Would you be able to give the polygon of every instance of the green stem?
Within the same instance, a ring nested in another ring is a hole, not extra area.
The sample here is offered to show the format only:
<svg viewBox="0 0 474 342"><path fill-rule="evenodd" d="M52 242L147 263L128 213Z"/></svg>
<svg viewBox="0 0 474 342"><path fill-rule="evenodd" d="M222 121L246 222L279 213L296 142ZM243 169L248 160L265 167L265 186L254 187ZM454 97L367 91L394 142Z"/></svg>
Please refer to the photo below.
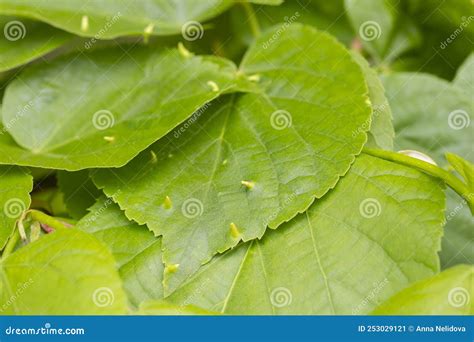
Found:
<svg viewBox="0 0 474 342"><path fill-rule="evenodd" d="M364 148L362 152L373 156L417 169L442 180L457 193L466 200L472 212L474 213L474 197L467 186L457 177L445 170L437 166L421 160L398 153L390 151L372 149L370 148Z"/></svg>
<svg viewBox="0 0 474 342"><path fill-rule="evenodd" d="M2 260L4 259L11 254L17 244L20 239L20 234L18 230L15 230L13 234L8 241L4 249L2 256Z"/></svg>
<svg viewBox="0 0 474 342"><path fill-rule="evenodd" d="M69 228L62 222L53 217L50 216L40 211L32 209L28 211L28 213L32 219L39 222L47 225L52 228L56 230L64 230Z"/></svg>
<svg viewBox="0 0 474 342"><path fill-rule="evenodd" d="M254 37L257 38L260 34L261 32L259 23L255 12L252 5L248 2L245 2L241 3L247 15L251 30Z"/></svg>

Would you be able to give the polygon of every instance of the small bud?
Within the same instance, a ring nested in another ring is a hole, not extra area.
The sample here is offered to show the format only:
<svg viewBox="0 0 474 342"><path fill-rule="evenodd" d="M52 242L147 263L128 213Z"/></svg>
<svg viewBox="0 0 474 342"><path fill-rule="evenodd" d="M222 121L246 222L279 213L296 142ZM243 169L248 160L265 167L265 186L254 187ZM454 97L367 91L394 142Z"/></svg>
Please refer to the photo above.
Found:
<svg viewBox="0 0 474 342"><path fill-rule="evenodd" d="M171 209L172 207L172 202L169 196L166 196L164 201L163 206L166 209Z"/></svg>
<svg viewBox="0 0 474 342"><path fill-rule="evenodd" d="M240 232L237 227L234 223L230 223L230 232L232 237L235 238L239 238L241 236Z"/></svg>
<svg viewBox="0 0 474 342"><path fill-rule="evenodd" d="M177 48L178 46L178 51L182 57L183 56L184 58L188 58L192 56L192 53L188 50L186 48L181 42L179 42Z"/></svg>
<svg viewBox="0 0 474 342"><path fill-rule="evenodd" d="M207 85L210 86L213 92L218 92L219 90L219 86L213 81L209 81L208 80Z"/></svg>
<svg viewBox="0 0 474 342"><path fill-rule="evenodd" d="M83 32L87 32L89 28L89 20L88 16L84 15L83 17L82 15L81 24L81 31Z"/></svg>
<svg viewBox="0 0 474 342"><path fill-rule="evenodd" d="M250 181L241 181L241 184L245 186L246 188L250 190L254 188L255 184L254 182Z"/></svg>
<svg viewBox="0 0 474 342"><path fill-rule="evenodd" d="M179 268L179 264L170 264L165 267L165 273L175 273L178 269Z"/></svg>

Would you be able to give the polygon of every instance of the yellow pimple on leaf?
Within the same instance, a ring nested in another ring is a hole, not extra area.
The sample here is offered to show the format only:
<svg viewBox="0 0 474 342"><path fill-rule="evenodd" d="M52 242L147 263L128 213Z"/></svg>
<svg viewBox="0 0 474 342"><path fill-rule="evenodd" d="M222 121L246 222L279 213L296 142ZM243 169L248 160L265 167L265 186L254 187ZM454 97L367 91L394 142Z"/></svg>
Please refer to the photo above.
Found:
<svg viewBox="0 0 474 342"><path fill-rule="evenodd" d="M81 24L81 31L84 32L88 31L89 27L89 20L88 16L84 15L83 17L82 15Z"/></svg>
<svg viewBox="0 0 474 342"><path fill-rule="evenodd" d="M254 82L259 82L260 80L260 76L259 74L255 74L248 77L248 79L249 81Z"/></svg>
<svg viewBox="0 0 474 342"><path fill-rule="evenodd" d="M222 163L223 166L227 165L228 161L226 158Z"/></svg>
<svg viewBox="0 0 474 342"><path fill-rule="evenodd" d="M177 271L179 267L179 264L170 264L165 267L165 273L173 273Z"/></svg>
<svg viewBox="0 0 474 342"><path fill-rule="evenodd" d="M178 46L178 51L182 57L183 56L184 58L188 58L192 56L192 53L188 50L186 48L181 42L179 42L177 48Z"/></svg>
<svg viewBox="0 0 474 342"><path fill-rule="evenodd" d="M254 188L255 184L254 182L250 181L241 181L241 184L245 186L246 188L250 190Z"/></svg>
<svg viewBox="0 0 474 342"><path fill-rule="evenodd" d="M234 223L230 223L230 231L231 235L233 238L237 238L241 236L241 234L237 227Z"/></svg>
<svg viewBox="0 0 474 342"><path fill-rule="evenodd" d="M172 202L169 196L166 196L164 201L163 206L166 209L171 209L172 207Z"/></svg>
<svg viewBox="0 0 474 342"><path fill-rule="evenodd" d="M370 98L367 97L365 101L365 102L368 106L372 106L372 102L371 102Z"/></svg>
<svg viewBox="0 0 474 342"><path fill-rule="evenodd" d="M104 136L104 137L103 139L108 142L113 142L115 141L115 137L111 136Z"/></svg>
<svg viewBox="0 0 474 342"><path fill-rule="evenodd" d="M213 81L209 81L208 80L207 85L210 86L213 92L218 92L219 90L219 86Z"/></svg>
<svg viewBox="0 0 474 342"><path fill-rule="evenodd" d="M149 24L149 25L145 27L143 37L144 35L144 42L146 45L149 41L149 37L153 32L155 25L152 23Z"/></svg>
<svg viewBox="0 0 474 342"><path fill-rule="evenodd" d="M154 151L150 151L151 157L152 158L151 161L153 164L157 163L158 159L157 156Z"/></svg>

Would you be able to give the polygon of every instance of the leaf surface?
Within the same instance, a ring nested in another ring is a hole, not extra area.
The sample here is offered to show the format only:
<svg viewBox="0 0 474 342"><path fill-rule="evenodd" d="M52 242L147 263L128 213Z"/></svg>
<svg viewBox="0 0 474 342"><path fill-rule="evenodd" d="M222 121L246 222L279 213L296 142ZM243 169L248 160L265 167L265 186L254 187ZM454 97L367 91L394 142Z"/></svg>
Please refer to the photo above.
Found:
<svg viewBox="0 0 474 342"><path fill-rule="evenodd" d="M163 270L161 247L161 238L156 238L148 229L128 220L118 206L111 199L102 198L90 209L90 213L77 223L77 228L90 233L109 247L115 257L120 276L123 282L123 286L131 303L137 307L141 303L151 299L162 298L163 294L162 284Z"/></svg>
<svg viewBox="0 0 474 342"><path fill-rule="evenodd" d="M0 30L4 34L0 36L0 72L6 71L22 65L42 56L69 42L73 39L72 35L56 29L48 25L30 20L26 20L22 18L14 17L0 16Z"/></svg>
<svg viewBox="0 0 474 342"><path fill-rule="evenodd" d="M416 283L390 298L390 299L375 309L373 313L377 315L470 315L474 314L474 307L473 300L474 292L473 288L474 274L474 267L469 265L458 265L428 279Z"/></svg>
<svg viewBox="0 0 474 342"><path fill-rule="evenodd" d="M89 37L98 37L102 39L109 39L127 35L170 35L179 34L190 25L199 30L204 30L201 23L221 13L233 5L236 1L230 0L208 0L204 1L188 0L93 0L85 2L78 0L58 1L52 2L48 0L25 0L21 2L13 0L3 0L0 9L0 13L27 17L46 22L53 26L80 36ZM247 1L269 5L278 5L282 0L255 0Z"/></svg>
<svg viewBox="0 0 474 342"><path fill-rule="evenodd" d="M441 166L447 165L443 155L447 153L454 153L472 162L474 158L474 148L471 140L474 135L474 126L471 121L474 110L474 103L470 95L461 88L441 79L427 74L411 73L395 73L382 78L393 114L396 134L395 143L395 150L417 150L430 156ZM465 201L448 188L447 192L448 200L446 214L447 219L442 251L440 255L443 267L460 263L474 263L474 241L472 237L472 228L474 224L474 220Z"/></svg>
<svg viewBox="0 0 474 342"><path fill-rule="evenodd" d="M161 301L149 301L141 304L139 310L139 314L148 315L214 315L218 314L218 313L205 310L191 305L187 306L181 306L171 305L165 302Z"/></svg>
<svg viewBox="0 0 474 342"><path fill-rule="evenodd" d="M26 170L13 166L0 166L0 251L4 247L8 239L11 235L15 227L17 221L25 210L29 208L31 203L30 194L33 187L33 180Z"/></svg>
<svg viewBox="0 0 474 342"><path fill-rule="evenodd" d="M173 294L166 299L179 305L192 304L208 310L232 314L365 314L371 312L374 307L413 282L430 276L439 271L438 252L442 233L444 196L440 183L413 169L365 155L360 155L349 172L330 193L316 203L307 211L278 229L267 233L262 239L245 243L226 253L215 257L190 278Z"/></svg>
<svg viewBox="0 0 474 342"><path fill-rule="evenodd" d="M67 315L90 314L123 314L127 313L126 297L122 289L120 279L115 267L115 262L107 247L89 234L73 229L51 233L18 250L0 262L0 308L4 314L52 315L57 314Z"/></svg>
<svg viewBox="0 0 474 342"><path fill-rule="evenodd" d="M370 121L370 110L366 87L361 71L348 52L332 38L311 28L295 24L282 33L277 40L266 49L261 45L275 34L272 30L261 37L249 51L243 61L239 71L259 79L260 92L241 95L237 94L221 98L207 106L198 116L194 116L125 167L118 170L100 170L94 177L94 182L119 204L129 218L146 225L155 233L163 236L164 262L175 270L165 273L165 293L170 293L216 253L224 251L234 246L241 240L247 241L262 236L267 226L274 228L307 209L314 199L323 196L347 170L367 138L362 124Z"/></svg>
<svg viewBox="0 0 474 342"><path fill-rule="evenodd" d="M185 57L175 49L136 48L126 52L121 49L98 50L87 55L74 55L55 61L48 65L37 65L28 69L9 85L5 93L2 112L4 129L0 142L1 150L0 163L70 170L71 171L94 167L117 167L122 166L144 149L167 133L202 106L234 85L235 72L230 64L215 57L210 58L189 56Z"/></svg>
<svg viewBox="0 0 474 342"><path fill-rule="evenodd" d="M392 115L389 103L385 95L385 89L375 70L371 68L366 60L359 54L355 52L351 52L353 57L364 72L369 91L369 95L372 106L372 116L370 121L368 121L363 125L367 126L370 125L370 129L368 133L368 140L365 146L379 148L389 150L393 150L394 128L392 122Z"/></svg>

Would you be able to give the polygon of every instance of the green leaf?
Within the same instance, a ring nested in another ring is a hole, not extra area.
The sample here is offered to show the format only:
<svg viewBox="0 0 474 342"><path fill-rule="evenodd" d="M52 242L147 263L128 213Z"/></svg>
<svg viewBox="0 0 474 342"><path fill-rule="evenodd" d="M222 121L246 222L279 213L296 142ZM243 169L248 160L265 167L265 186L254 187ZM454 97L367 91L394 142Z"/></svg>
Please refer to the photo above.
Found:
<svg viewBox="0 0 474 342"><path fill-rule="evenodd" d="M459 174L463 179L469 189L471 194L474 196L474 164L473 164L457 155L451 153L447 153L446 158L449 163Z"/></svg>
<svg viewBox="0 0 474 342"><path fill-rule="evenodd" d="M90 209L90 213L77 223L77 228L87 232L93 235L108 246L116 259L119 272L125 290L131 303L136 307L141 303L150 299L163 297L162 281L164 268L162 263L161 238L156 238L148 229L128 220L120 209L111 199L102 198Z"/></svg>
<svg viewBox="0 0 474 342"><path fill-rule="evenodd" d="M215 57L211 58L188 56L174 49L170 50L146 48L136 48L125 53L122 49L99 50L87 55L74 55L55 61L49 65L37 65L28 69L9 85L4 96L3 109L3 125L16 141L4 133L0 138L0 146L5 153L0 155L0 163L62 169L73 171L93 167L117 167L122 166L144 149L167 133L198 109L234 85L235 70L231 70L229 63L220 61Z"/></svg>
<svg viewBox="0 0 474 342"><path fill-rule="evenodd" d="M0 166L0 250L3 249L8 239L11 235L15 227L17 220L30 205L31 201L30 196L33 186L33 180L26 170L13 166Z"/></svg>
<svg viewBox="0 0 474 342"><path fill-rule="evenodd" d="M58 185L61 192L62 192L65 204L71 217L76 219L80 219L88 213L88 209L95 203L102 193L94 184L91 179L87 170L81 170L83 171L72 172L60 171L57 173Z"/></svg>
<svg viewBox="0 0 474 342"><path fill-rule="evenodd" d="M0 262L0 308L2 314L42 315L115 314L123 314L127 313L126 297L122 289L120 279L115 269L115 262L107 247L88 234L80 231L71 229L52 233L20 249Z"/></svg>
<svg viewBox="0 0 474 342"><path fill-rule="evenodd" d="M52 3L47 0L25 0L20 3L14 0L3 0L0 9L0 13L27 17L45 22L51 25L80 36L91 37L97 36L101 39L109 39L126 35L138 35L145 34L163 35L180 34L182 26L191 21L204 21L215 16L230 7L234 3L229 0L211 0L207 1L179 0L166 1L162 0L139 0L130 2L126 0L93 0L86 3L79 0L71 0Z"/></svg>
<svg viewBox="0 0 474 342"><path fill-rule="evenodd" d="M457 71L456 76L454 80L454 84L461 88L466 92L471 95L474 93L474 53L471 54L464 62Z"/></svg>
<svg viewBox="0 0 474 342"><path fill-rule="evenodd" d="M371 120L364 123L367 127L370 123L370 130L368 133L368 139L366 146L389 150L393 149L394 130L392 122L392 115L389 103L385 95L385 90L375 70L371 68L366 60L359 54L355 52L352 52L352 56L360 66L365 75L365 78L368 86L370 99L372 106L372 115Z"/></svg>
<svg viewBox="0 0 474 342"><path fill-rule="evenodd" d="M0 38L0 72L15 68L40 57L71 41L73 36L52 27L48 25L21 18L0 16L0 28L3 34Z"/></svg>
<svg viewBox="0 0 474 342"><path fill-rule="evenodd" d="M451 152L462 156L470 160L474 157L472 145L472 137L474 133L474 127L471 123L471 117L474 107L472 100L463 90L441 79L430 75L417 73L394 73L382 78L393 114L396 134L395 149L406 149L417 150L430 156L440 164L444 163L444 154Z"/></svg>
<svg viewBox="0 0 474 342"><path fill-rule="evenodd" d="M373 308L413 282L433 275L439 268L438 252L442 233L444 195L440 184L429 176L410 168L365 155L360 155L349 172L330 193L313 205L309 210L278 229L267 233L262 240L255 240L240 245L233 250L215 257L190 278L174 293L166 299L178 305L193 304L208 310L232 314L365 314L371 312Z"/></svg>
<svg viewBox="0 0 474 342"><path fill-rule="evenodd" d="M474 159L474 150L472 146L472 136L474 136L474 127L471 122L471 118L474 107L471 96L462 89L434 76L416 73L395 73L382 78L393 114L396 134L395 143L395 150L417 150L430 156L440 165L445 166L444 154L451 152L470 160ZM448 201L446 213L447 221L442 251L440 255L444 267L458 263L474 263L474 242L472 238L472 226L474 221L464 200L448 189Z"/></svg>
<svg viewBox="0 0 474 342"><path fill-rule="evenodd" d="M308 27L295 24L285 30L267 49L262 47L275 33L271 31L261 37L246 55L240 68L241 72L260 79L260 93L227 96L211 103L200 116L195 116L123 168L116 170L101 170L94 177L94 182L119 204L129 218L146 225L158 235L163 235L163 256L165 264L173 270L164 274L165 293L170 293L216 253L229 249L239 242L262 237L267 226L275 228L307 209L314 199L321 197L336 184L340 176L345 174L366 140L363 123L370 122L370 111L365 83L360 69L346 50L329 36Z"/></svg>
<svg viewBox="0 0 474 342"><path fill-rule="evenodd" d="M163 301L149 301L141 304L138 313L145 315L214 315L218 314L218 313L205 310L191 305L185 306L178 306L172 305Z"/></svg>
<svg viewBox="0 0 474 342"><path fill-rule="evenodd" d="M469 265L459 265L459 266L451 268L431 278L419 282L403 290L375 309L373 313L377 315L470 315L474 314L473 296L474 267Z"/></svg>
<svg viewBox="0 0 474 342"><path fill-rule="evenodd" d="M371 0L345 0L345 9L352 24L353 28L365 49L372 55L378 63L382 62L389 63L404 52L418 45L421 39L420 34L411 19L404 15L400 6L399 1L393 0L369 1Z"/></svg>

